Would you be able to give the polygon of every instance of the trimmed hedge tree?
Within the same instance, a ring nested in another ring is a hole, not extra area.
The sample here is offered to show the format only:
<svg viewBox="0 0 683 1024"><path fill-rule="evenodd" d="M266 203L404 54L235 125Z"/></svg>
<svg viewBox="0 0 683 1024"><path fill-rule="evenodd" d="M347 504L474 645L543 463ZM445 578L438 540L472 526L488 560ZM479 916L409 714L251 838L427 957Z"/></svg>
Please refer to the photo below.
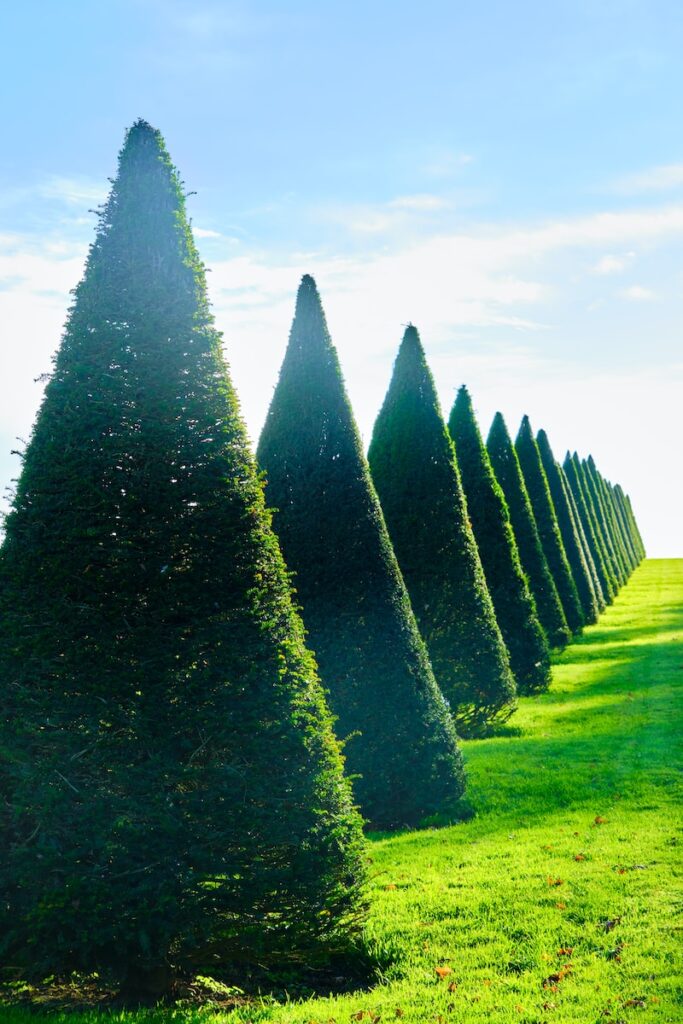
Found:
<svg viewBox="0 0 683 1024"><path fill-rule="evenodd" d="M275 508L274 523L288 565L293 572L304 620L337 723L338 734L344 741L348 767L355 777L354 790L364 814L375 827L388 828L417 823L425 816L445 809L463 793L464 781L462 762L448 706L437 686L380 510L314 280L305 275L299 289L289 343L258 448L258 460L266 474L268 503Z"/></svg>
<svg viewBox="0 0 683 1024"><path fill-rule="evenodd" d="M606 603L591 550L576 501L563 466L558 463L557 465L567 499L569 503L573 519L593 588L599 614L605 609Z"/></svg>
<svg viewBox="0 0 683 1024"><path fill-rule="evenodd" d="M585 621L589 624L596 623L598 616L598 604L589 569L585 558L570 502L566 492L560 469L555 460L546 432L539 429L536 439L541 460L548 484L564 547L579 597Z"/></svg>
<svg viewBox="0 0 683 1024"><path fill-rule="evenodd" d="M175 976L213 968L227 957L266 957L276 947L309 949L321 939L338 941L358 926L363 878L362 833L312 658L305 648L302 624L291 604L289 584L207 302L204 275L185 216L183 190L159 133L140 120L130 129L68 321L27 452L0 558L0 891L0 958L30 978L95 971L131 998L154 1001L171 991Z"/></svg>
<svg viewBox="0 0 683 1024"><path fill-rule="evenodd" d="M515 443L516 448L544 551L559 594L568 624L573 633L580 633L584 620L583 612L564 548L555 512L536 441L532 431L528 416L524 416Z"/></svg>
<svg viewBox="0 0 683 1024"><path fill-rule="evenodd" d="M536 607L523 571L506 501L501 488L496 480L487 451L481 436L468 391L463 385L459 390L447 425L454 443L471 522L499 626L509 652L511 665L519 693L529 694L546 690L550 682L550 657L548 643L537 616Z"/></svg>
<svg viewBox="0 0 683 1024"><path fill-rule="evenodd" d="M569 642L571 635L557 590L544 553L530 501L515 448L510 437L502 414L498 411L494 418L487 441L487 449L496 478L505 496L522 566L527 576L530 588L535 600L539 620L551 647L562 648Z"/></svg>
<svg viewBox="0 0 683 1024"><path fill-rule="evenodd" d="M625 583L627 578L626 569L618 551L607 512L595 472L595 466L590 464L588 460L582 460L581 464L586 484L586 488L594 508L598 527L601 533L608 560L615 578L618 590Z"/></svg>
<svg viewBox="0 0 683 1024"><path fill-rule="evenodd" d="M579 514L592 555L604 597L607 604L612 602L617 591L616 580L607 559L601 532L598 527L592 503L586 489L581 465L575 452L572 457L567 451L563 465L564 470L575 500Z"/></svg>
<svg viewBox="0 0 683 1024"><path fill-rule="evenodd" d="M494 720L508 717L514 706L515 688L505 647L489 594L471 527L452 443L443 421L433 381L416 328L409 325L402 340L388 391L376 422L369 451L369 462L390 535L423 637L427 643L436 678L451 705L459 732L466 734L479 733Z"/></svg>

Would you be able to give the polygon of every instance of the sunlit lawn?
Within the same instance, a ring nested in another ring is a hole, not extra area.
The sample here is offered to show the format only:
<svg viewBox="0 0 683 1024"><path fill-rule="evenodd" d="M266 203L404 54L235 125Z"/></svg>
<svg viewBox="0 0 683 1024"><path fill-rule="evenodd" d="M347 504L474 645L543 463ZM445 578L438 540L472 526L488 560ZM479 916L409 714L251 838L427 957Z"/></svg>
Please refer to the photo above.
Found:
<svg viewBox="0 0 683 1024"><path fill-rule="evenodd" d="M347 1022L352 1018L467 1024L478 1022L662 1022L682 1019L676 966L682 927L674 915L683 832L675 798L680 769L680 683L683 679L683 561L645 561L599 623L556 660L552 693L523 700L505 736L465 744L469 773L469 800L477 815L465 824L371 840L372 908L368 934L371 944L392 953L393 964L382 981L367 992L277 1004L266 995L230 1013L209 1008L111 1013L114 1020L232 1021ZM30 1011L0 1007L2 1024L25 1024ZM60 1011L55 1020L86 1024L103 1014Z"/></svg>

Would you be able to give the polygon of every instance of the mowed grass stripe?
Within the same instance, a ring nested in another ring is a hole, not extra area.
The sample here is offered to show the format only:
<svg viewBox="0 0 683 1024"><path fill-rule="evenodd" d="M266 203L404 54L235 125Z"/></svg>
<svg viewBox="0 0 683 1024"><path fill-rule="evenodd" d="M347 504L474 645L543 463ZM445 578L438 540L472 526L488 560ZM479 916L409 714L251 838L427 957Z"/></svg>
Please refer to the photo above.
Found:
<svg viewBox="0 0 683 1024"><path fill-rule="evenodd" d="M468 797L476 817L456 826L371 839L373 898L368 940L394 959L383 982L368 993L272 1005L266 997L229 1013L209 1008L116 1012L108 1019L134 1024L151 1021L198 1022L220 1021L347 1022L352 1018L471 1024L479 1021L576 1024L680 1020L679 964L680 924L674 916L683 841L680 813L680 683L683 678L683 560L644 561L601 619L555 661L551 692L523 700L505 735L464 744L469 776ZM58 1013L59 1024L91 1024L101 1013ZM6 1024L27 1024L27 1010L0 1010Z"/></svg>

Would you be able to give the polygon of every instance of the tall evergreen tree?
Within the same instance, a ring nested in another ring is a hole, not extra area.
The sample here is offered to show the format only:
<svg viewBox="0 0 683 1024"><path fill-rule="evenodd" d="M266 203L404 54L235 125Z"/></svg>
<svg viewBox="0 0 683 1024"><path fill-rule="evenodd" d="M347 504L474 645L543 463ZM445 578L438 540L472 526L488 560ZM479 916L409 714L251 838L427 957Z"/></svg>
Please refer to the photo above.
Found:
<svg viewBox="0 0 683 1024"><path fill-rule="evenodd" d="M624 537L622 533L614 505L610 488L606 481L593 462L593 468L606 511L608 521L615 548L617 551L620 562L623 568L627 579L633 568L631 557Z"/></svg>
<svg viewBox="0 0 683 1024"><path fill-rule="evenodd" d="M645 557L645 551L631 508L630 501L625 494L621 485L617 484L614 489L616 499L622 511L636 555L638 563Z"/></svg>
<svg viewBox="0 0 683 1024"><path fill-rule="evenodd" d="M582 467L587 489L594 507L599 528L601 532L608 559L619 588L626 582L626 574L625 567L618 551L608 515L598 481L595 472L595 465L586 460L582 460Z"/></svg>
<svg viewBox="0 0 683 1024"><path fill-rule="evenodd" d="M582 468L576 453L572 456L567 451L563 466L579 512L579 516L583 525L606 603L611 603L617 591L617 584L605 551L601 532L598 526L591 500L586 488Z"/></svg>
<svg viewBox="0 0 683 1024"><path fill-rule="evenodd" d="M548 484L564 547L578 594L586 623L596 623L598 616L598 605L595 591L584 554L568 496L561 475L560 467L556 463L546 432L539 429L536 439L541 460Z"/></svg>
<svg viewBox="0 0 683 1024"><path fill-rule="evenodd" d="M174 975L215 964L220 955L263 955L278 942L290 948L355 928L362 882L362 834L312 658L305 649L302 624L292 606L288 581L208 306L203 272L185 215L183 189L158 132L141 120L130 129L75 299L29 446L0 557L0 958L31 977L91 970L118 981L127 993L155 998L169 991Z"/></svg>
<svg viewBox="0 0 683 1024"><path fill-rule="evenodd" d="M439 684L450 703L460 733L477 732L497 718L506 717L512 711L515 691L507 654L488 591L471 526L452 445L442 417L434 384L417 330L411 324L404 333L386 398L376 421L369 451L369 462L390 535Z"/></svg>
<svg viewBox="0 0 683 1024"><path fill-rule="evenodd" d="M274 522L288 566L293 572L305 623L338 724L338 735L346 741L345 751L361 810L374 825L385 828L417 823L424 816L444 809L464 791L463 768L449 709L436 684L424 643L420 636L368 468L316 286L311 276L304 276L299 289L294 320L284 361L258 448L258 461L266 473L268 503L276 510Z"/></svg>
<svg viewBox="0 0 683 1024"><path fill-rule="evenodd" d="M496 480L487 451L481 436L468 391L464 386L459 389L449 420L449 430L454 443L469 512L487 583L501 631L510 655L510 661L520 694L528 694L547 689L550 681L550 658L547 640L538 619L535 604L523 571L506 501L501 488Z"/></svg>
<svg viewBox="0 0 683 1024"><path fill-rule="evenodd" d="M558 463L558 469L571 510L573 519L583 554L590 576L596 599L598 614L605 610L606 602L595 563L575 498L563 466Z"/></svg>
<svg viewBox="0 0 683 1024"><path fill-rule="evenodd" d="M629 574L633 572L638 563L637 555L620 506L617 499L614 487L606 480L602 477L604 487L609 501L616 524L622 546L626 556Z"/></svg>
<svg viewBox="0 0 683 1024"><path fill-rule="evenodd" d="M573 633L579 632L582 627L584 620L579 598L564 549L555 511L535 438L533 434L528 416L524 416L515 443L516 448L544 551L559 594L568 624Z"/></svg>
<svg viewBox="0 0 683 1024"><path fill-rule="evenodd" d="M556 586L546 560L526 487L515 448L510 437L502 414L498 412L495 416L487 440L487 449L496 478L505 496L522 566L527 576L535 601L539 619L551 647L562 648L567 644L571 636Z"/></svg>

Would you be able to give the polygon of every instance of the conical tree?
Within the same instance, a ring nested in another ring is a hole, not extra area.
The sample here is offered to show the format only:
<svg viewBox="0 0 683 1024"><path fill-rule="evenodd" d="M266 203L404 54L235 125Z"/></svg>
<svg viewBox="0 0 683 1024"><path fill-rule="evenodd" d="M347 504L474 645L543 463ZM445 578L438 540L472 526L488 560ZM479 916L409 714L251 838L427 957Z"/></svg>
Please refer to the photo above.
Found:
<svg viewBox="0 0 683 1024"><path fill-rule="evenodd" d="M629 563L632 573L638 564L639 560L638 553L636 549L622 505L616 494L616 488L605 479L605 483L618 528L629 559Z"/></svg>
<svg viewBox="0 0 683 1024"><path fill-rule="evenodd" d="M506 500L522 566L527 576L530 588L535 600L539 620L551 647L562 648L568 643L571 635L557 590L544 553L517 455L502 415L499 411L494 418L487 440L487 449L494 473Z"/></svg>
<svg viewBox="0 0 683 1024"><path fill-rule="evenodd" d="M293 572L304 619L337 722L338 736L344 740L348 767L355 778L354 790L364 815L377 827L388 828L419 822L424 816L446 809L464 791L463 769L449 708L435 682L372 482L314 280L305 275L299 289L289 343L258 448L258 460L266 474L268 503L275 509L274 523L288 565Z"/></svg>
<svg viewBox="0 0 683 1024"><path fill-rule="evenodd" d="M626 557L629 574L633 572L638 563L637 556L619 504L617 500L614 488L607 480L601 478L612 512L616 525L618 534Z"/></svg>
<svg viewBox="0 0 683 1024"><path fill-rule="evenodd" d="M417 330L411 325L405 330L386 397L375 425L369 452L369 462L391 538L423 637L427 644L438 683L451 705L460 733L477 732L497 718L508 717L513 707L515 689L507 654L488 591L471 527L452 444L442 417L434 385Z"/></svg>
<svg viewBox="0 0 683 1024"><path fill-rule="evenodd" d="M302 624L292 606L288 580L208 306L203 271L186 221L182 186L159 133L140 120L128 133L114 180L28 448L0 559L0 779L0 958L31 977L97 971L139 998L157 998L170 989L174 975L212 966L231 953L264 956L280 942L288 949L356 928L362 879L362 835L312 658L305 649Z"/></svg>
<svg viewBox="0 0 683 1024"><path fill-rule="evenodd" d="M635 551L638 563L644 558L645 552L639 532L633 516L630 501L625 494L621 485L617 484L614 489L615 497L621 510Z"/></svg>
<svg viewBox="0 0 683 1024"><path fill-rule="evenodd" d="M598 617L598 603L588 566L584 555L569 499L562 479L560 467L556 463L546 432L539 429L536 439L541 460L548 484L564 547L581 604L585 622L591 624L596 622Z"/></svg>
<svg viewBox="0 0 683 1024"><path fill-rule="evenodd" d="M564 459L563 467L578 509L579 514L593 558L605 601L609 604L613 601L617 588L616 580L607 559L601 532L598 527L592 503L585 486L583 471L576 453L572 456L568 451Z"/></svg>
<svg viewBox="0 0 683 1024"><path fill-rule="evenodd" d="M516 448L544 551L559 594L568 624L574 634L581 630L584 619L577 591L565 553L555 511L536 442L533 434L528 416L524 416L515 443Z"/></svg>
<svg viewBox="0 0 683 1024"><path fill-rule="evenodd" d="M576 501L563 466L557 463L558 470L571 511L573 520L590 577L597 604L598 614L605 610L606 602L591 550Z"/></svg>
<svg viewBox="0 0 683 1024"><path fill-rule="evenodd" d="M615 514L608 486L604 478L596 466L592 456L589 456L589 464L592 464L593 470L603 504L612 541L617 558L624 571L625 583L631 573L633 566L623 538L621 529Z"/></svg>
<svg viewBox="0 0 683 1024"><path fill-rule="evenodd" d="M510 661L520 694L529 694L547 689L550 681L550 659L548 643L537 616L536 607L523 571L506 501L501 488L496 480L487 451L481 436L468 391L463 385L459 390L450 417L448 427L453 440L472 526L499 625L510 655Z"/></svg>
<svg viewBox="0 0 683 1024"><path fill-rule="evenodd" d="M626 582L626 573L625 566L616 546L611 524L595 472L595 466L590 456L590 461L582 459L582 467L587 489L593 503L599 528L601 532L607 556L619 588Z"/></svg>

